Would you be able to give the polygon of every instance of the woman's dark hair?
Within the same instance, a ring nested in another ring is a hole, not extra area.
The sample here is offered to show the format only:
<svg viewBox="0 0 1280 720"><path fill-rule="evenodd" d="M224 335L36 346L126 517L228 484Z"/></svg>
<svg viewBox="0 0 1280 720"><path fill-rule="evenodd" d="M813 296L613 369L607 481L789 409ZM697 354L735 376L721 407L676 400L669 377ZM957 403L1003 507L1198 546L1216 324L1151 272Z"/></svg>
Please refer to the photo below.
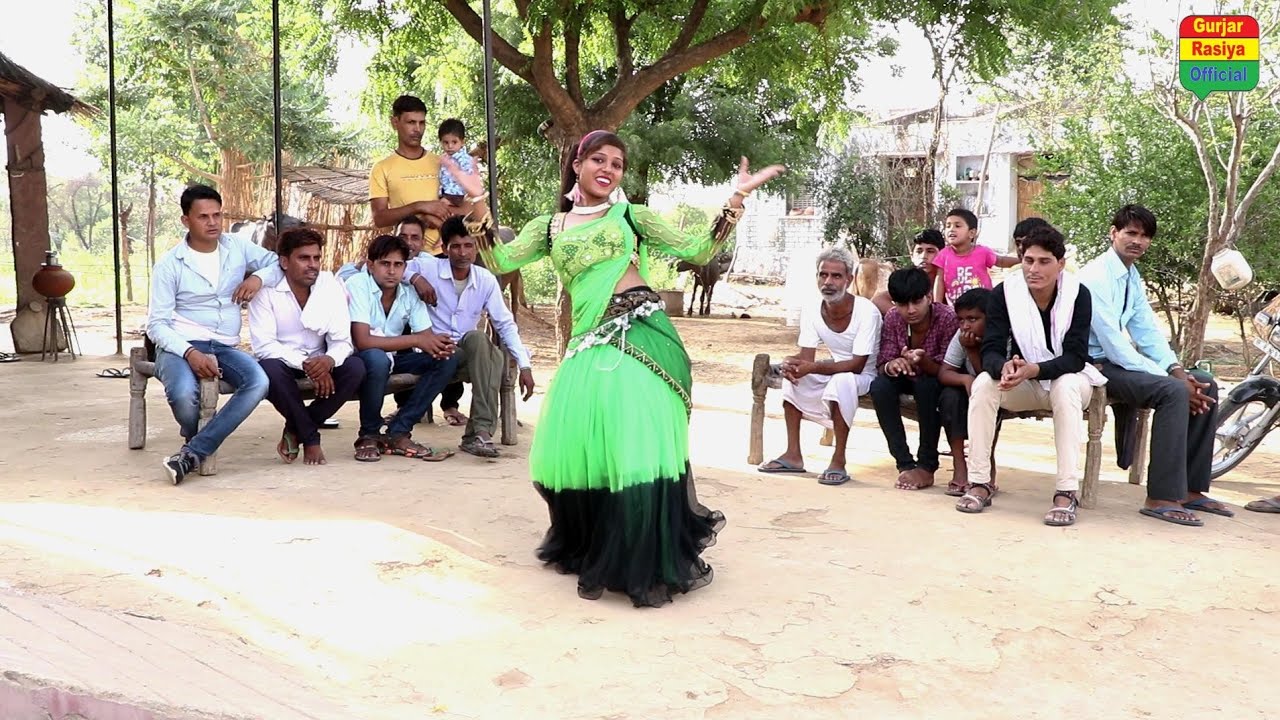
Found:
<svg viewBox="0 0 1280 720"><path fill-rule="evenodd" d="M900 304L914 302L928 295L931 289L931 284L927 273L922 269L915 267L894 270L888 278L887 289L893 302Z"/></svg>
<svg viewBox="0 0 1280 720"><path fill-rule="evenodd" d="M402 259L407 262L411 256L411 251L409 245L404 239L396 235L379 235L370 242L366 253L368 261L375 261L381 259L394 252L398 252L402 255Z"/></svg>
<svg viewBox="0 0 1280 720"><path fill-rule="evenodd" d="M276 251L279 256L286 257L290 256L294 250L310 245L318 245L322 251L325 244L324 236L316 230L304 227L296 227L284 231L278 238Z"/></svg>
<svg viewBox="0 0 1280 720"><path fill-rule="evenodd" d="M1154 239L1157 232L1157 223L1155 215L1148 209L1143 206L1134 204L1127 204L1117 210L1110 225L1119 232L1135 224L1142 228L1145 234L1150 238Z"/></svg>
<svg viewBox="0 0 1280 720"><path fill-rule="evenodd" d="M986 315L991 291L985 288L980 287L970 289L959 296L954 302L953 309L957 313L963 310L969 310L974 309L979 311Z"/></svg>
<svg viewBox="0 0 1280 720"><path fill-rule="evenodd" d="M1062 260L1065 256L1066 247L1064 237L1056 228L1046 224L1045 226L1033 228L1022 241L1021 246L1023 254L1031 247L1040 247L1049 252L1058 260Z"/></svg>
<svg viewBox="0 0 1280 720"><path fill-rule="evenodd" d="M460 140L465 140L466 136L465 126L462 121L456 118L448 118L439 125L438 132L438 138L442 139L447 135L452 135L456 137Z"/></svg>
<svg viewBox="0 0 1280 720"><path fill-rule="evenodd" d="M627 151L624 141L616 134L608 131L598 130L591 132L584 136L587 143L580 148L581 140L571 147L562 170L562 181L558 207L560 212L568 212L572 207L572 201L566 197L573 189L578 180L578 176L573 167L573 162L588 155L603 146L612 146L621 150L624 158L624 168Z"/></svg>

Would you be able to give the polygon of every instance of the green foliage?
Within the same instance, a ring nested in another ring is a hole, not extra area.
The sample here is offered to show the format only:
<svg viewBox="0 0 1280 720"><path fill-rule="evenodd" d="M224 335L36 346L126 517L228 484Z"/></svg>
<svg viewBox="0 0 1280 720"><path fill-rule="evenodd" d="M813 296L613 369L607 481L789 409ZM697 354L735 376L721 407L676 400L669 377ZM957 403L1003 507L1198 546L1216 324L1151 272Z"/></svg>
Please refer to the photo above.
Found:
<svg viewBox="0 0 1280 720"><path fill-rule="evenodd" d="M128 172L155 169L174 178L197 171L218 175L222 150L232 150L253 163L273 160L273 121L270 4L246 0L207 0L196 4L178 0L125 0L116 2L116 56L118 129L121 170ZM327 159L347 143L327 118L327 99L322 82L336 67L336 45L332 25L323 20L317 0L281 2L282 143L297 163ZM86 61L79 92L88 102L107 108L105 11L100 3L86 3L81 9L76 42ZM99 139L95 150L105 157L106 113L90 126Z"/></svg>
<svg viewBox="0 0 1280 720"><path fill-rule="evenodd" d="M1195 285L1206 240L1208 193L1195 151L1181 130L1157 111L1152 93L1124 83L1098 99L1095 113L1063 121L1061 142L1037 170L1047 174L1070 173L1065 181L1048 183L1036 206L1076 247L1081 264L1109 247L1109 222L1116 208L1127 203L1143 204L1157 214L1159 233L1142 262L1142 272L1154 296L1165 306L1176 344L1181 338L1182 315L1199 292ZM1280 283L1280 189L1269 183L1250 216L1238 246L1253 266L1257 287L1270 288ZM1274 147L1280 133L1274 112L1254 128L1263 136L1255 147ZM1245 160L1247 182L1257 175L1265 159L1256 148Z"/></svg>
<svg viewBox="0 0 1280 720"><path fill-rule="evenodd" d="M884 178L877 158L863 156L853 149L841 155L829 157L821 175L826 181L818 187L818 198L825 209L824 222L824 242L845 244L856 250L861 257L882 257L888 247L886 222L887 214L884 207Z"/></svg>

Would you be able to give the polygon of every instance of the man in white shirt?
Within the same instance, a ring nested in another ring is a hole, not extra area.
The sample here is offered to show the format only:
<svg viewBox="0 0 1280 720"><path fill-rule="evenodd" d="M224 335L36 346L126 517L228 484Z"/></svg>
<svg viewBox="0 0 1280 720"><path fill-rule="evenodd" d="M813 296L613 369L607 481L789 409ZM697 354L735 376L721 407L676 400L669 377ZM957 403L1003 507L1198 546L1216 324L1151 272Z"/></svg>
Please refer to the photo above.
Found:
<svg viewBox="0 0 1280 720"><path fill-rule="evenodd" d="M849 252L841 248L829 248L817 256L817 280L822 299L820 304L803 308L800 321L799 354L783 359L782 374L787 381L783 386L783 406L788 438L787 450L777 458L758 467L764 473L805 473L799 440L800 420L804 418L834 429L835 441L831 463L818 479L821 484L838 485L851 479L846 470L846 448L849 430L861 396L867 393L875 376L874 358L878 355L881 333L882 315L872 302L849 292L855 261ZM826 361L815 361L818 343L827 347L833 359Z"/></svg>
<svg viewBox="0 0 1280 720"><path fill-rule="evenodd" d="M501 350L478 327L482 314L487 313L491 322L519 369L519 383L525 401L531 396L535 386L529 354L522 342L514 318L504 302L498 281L492 272L475 264L477 248L461 217L452 217L443 222L440 232L447 259L434 257L418 258L408 263L406 274L420 293L425 291L424 284L433 288L437 303L429 309L433 333L450 336L457 344L459 377L470 381L472 390L472 404L460 448L465 452L482 457L497 457L499 453L491 440L498 418L500 384L506 360Z"/></svg>
<svg viewBox="0 0 1280 720"><path fill-rule="evenodd" d="M248 308L252 348L269 380L267 398L286 421L277 452L287 464L297 459L300 443L305 465L326 464L318 428L358 391L365 374L364 362L353 354L347 294L342 284L331 273L321 272L324 238L316 230L298 228L285 231L278 239L277 248L283 279L257 292ZM305 376L314 384L316 399L305 406L296 381Z"/></svg>

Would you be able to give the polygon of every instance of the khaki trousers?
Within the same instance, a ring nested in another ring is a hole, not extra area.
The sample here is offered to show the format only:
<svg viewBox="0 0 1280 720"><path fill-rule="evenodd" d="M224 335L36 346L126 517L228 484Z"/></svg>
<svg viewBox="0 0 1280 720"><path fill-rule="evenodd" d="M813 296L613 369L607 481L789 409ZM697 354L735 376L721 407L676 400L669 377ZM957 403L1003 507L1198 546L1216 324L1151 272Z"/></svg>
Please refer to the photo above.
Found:
<svg viewBox="0 0 1280 720"><path fill-rule="evenodd" d="M502 376L506 368L507 357L502 350L492 343L486 333L477 330L465 333L458 343L456 353L460 358L456 380L471 384L472 400L469 419L463 437L464 441L482 432L493 435L499 414L499 398Z"/></svg>
<svg viewBox="0 0 1280 720"><path fill-rule="evenodd" d="M1086 377L1079 373L1066 374L1052 380L1047 392L1037 380L1025 381L1009 391L1001 391L997 380L984 371L974 380L969 401L968 417L970 448L968 456L970 483L989 483L991 475L991 455L999 409L1017 412L1039 410L1051 410L1053 414L1054 436L1057 460L1056 491L1078 491L1080 482L1080 450L1086 427L1083 415L1092 398L1092 386Z"/></svg>

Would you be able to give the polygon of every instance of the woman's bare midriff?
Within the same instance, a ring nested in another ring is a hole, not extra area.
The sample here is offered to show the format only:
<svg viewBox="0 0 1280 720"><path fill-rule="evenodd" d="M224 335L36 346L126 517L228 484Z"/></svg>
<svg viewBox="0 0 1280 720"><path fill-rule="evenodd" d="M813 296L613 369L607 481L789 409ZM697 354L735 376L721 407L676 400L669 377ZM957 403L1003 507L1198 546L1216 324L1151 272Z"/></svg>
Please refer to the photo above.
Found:
<svg viewBox="0 0 1280 720"><path fill-rule="evenodd" d="M616 284L614 290L615 294L624 292L633 288L647 285L647 283L639 273L638 268L633 264L629 264L624 274Z"/></svg>

